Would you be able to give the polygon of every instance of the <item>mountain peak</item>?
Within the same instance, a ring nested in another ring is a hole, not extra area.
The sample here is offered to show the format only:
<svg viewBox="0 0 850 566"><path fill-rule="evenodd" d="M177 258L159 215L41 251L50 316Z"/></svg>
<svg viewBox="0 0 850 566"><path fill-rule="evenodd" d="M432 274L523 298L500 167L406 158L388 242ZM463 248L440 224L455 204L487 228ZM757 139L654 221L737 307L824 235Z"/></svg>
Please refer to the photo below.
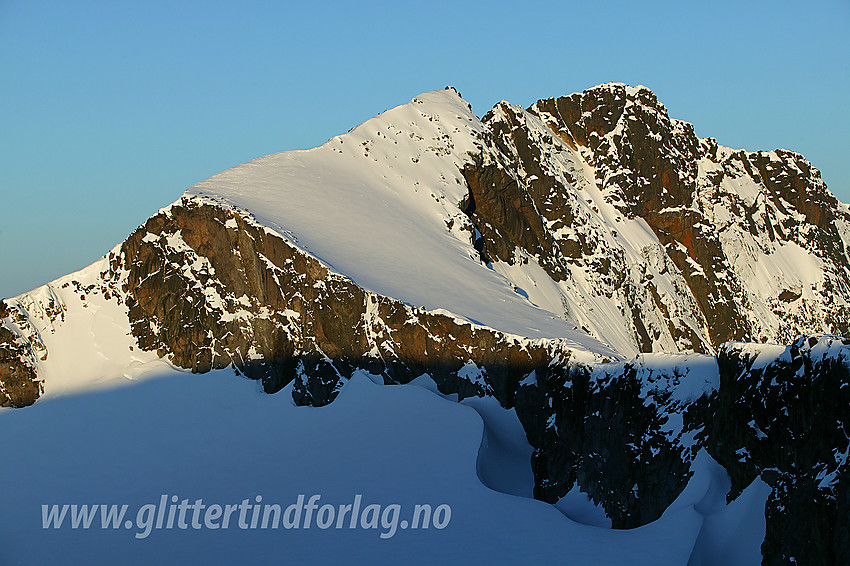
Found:
<svg viewBox="0 0 850 566"><path fill-rule="evenodd" d="M762 548L766 561L834 563L847 517L836 505L838 477L846 471L846 435L841 434L846 407L848 340L827 335L850 333L850 210L830 194L816 169L797 153L732 150L696 136L691 125L671 118L649 89L609 82L569 96L538 101L528 109L502 101L480 120L453 88L424 93L313 149L267 155L204 180L152 217L98 263L0 304L0 406L23 406L47 396L104 386L180 367L198 373L227 368L260 382L269 394L285 388L297 405L326 406L358 375L388 384L423 383L459 400L476 396L510 411L528 458L523 472L536 498L570 508L569 494L590 497L614 527L633 528L666 516L710 453L730 476L735 497L760 477L773 491L755 507L767 524L749 543L766 534ZM726 514L726 487L718 488L718 507ZM792 517L811 517L812 531ZM697 545L713 546L700 532Z"/></svg>
<svg viewBox="0 0 850 566"><path fill-rule="evenodd" d="M799 155L784 151L752 153L727 151L713 141L698 139L689 124L670 119L649 88L609 82L569 96L538 101L527 109L503 101L480 120L453 87L423 93L312 149L272 154L222 172L189 188L178 202L153 217L107 263L110 281L120 281L129 303L148 305L135 326L159 352L180 351L181 362L195 368L198 353L158 330L152 339L144 329L170 327L158 312L167 310L153 288L141 296L130 281L150 267L133 258L146 257L191 262L182 272L182 284L198 289L218 288L184 305L189 312L202 306L238 317L240 301L223 271L232 271L255 286L239 291L258 303L243 316L255 317L278 275L258 275L255 271L282 267L253 248L239 251L261 263L236 267L228 256L241 245L229 231L250 225L308 258L312 269L341 278L367 293L471 325L530 340L557 340L577 352L611 358L645 352L712 352L727 339L786 342L800 332L845 332L850 302L850 272L846 250L850 235L847 209L831 199L816 170ZM215 340L206 347L217 364L235 354L217 348ZM228 244L199 241L198 234L219 234ZM803 273L789 265L807 265Z"/></svg>

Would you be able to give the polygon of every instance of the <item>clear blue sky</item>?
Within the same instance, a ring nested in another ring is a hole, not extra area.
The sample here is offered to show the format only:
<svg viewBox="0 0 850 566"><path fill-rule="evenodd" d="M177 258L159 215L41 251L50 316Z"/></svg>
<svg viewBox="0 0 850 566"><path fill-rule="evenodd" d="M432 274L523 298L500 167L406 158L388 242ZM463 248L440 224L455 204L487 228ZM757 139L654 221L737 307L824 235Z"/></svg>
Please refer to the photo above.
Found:
<svg viewBox="0 0 850 566"><path fill-rule="evenodd" d="M847 155L850 126L850 4L847 0L747 2L461 2L350 3L173 1L77 1L0 0L0 297L14 295L89 264L110 249L159 208L177 199L185 188L224 169L265 154L315 146L390 107L405 103L420 92L455 85L480 116L501 99L527 105L540 98L572 93L609 80L652 87L673 116L694 123L699 136L715 136L722 144L754 150L784 147L804 153L819 169L838 198L850 202L850 160Z"/></svg>

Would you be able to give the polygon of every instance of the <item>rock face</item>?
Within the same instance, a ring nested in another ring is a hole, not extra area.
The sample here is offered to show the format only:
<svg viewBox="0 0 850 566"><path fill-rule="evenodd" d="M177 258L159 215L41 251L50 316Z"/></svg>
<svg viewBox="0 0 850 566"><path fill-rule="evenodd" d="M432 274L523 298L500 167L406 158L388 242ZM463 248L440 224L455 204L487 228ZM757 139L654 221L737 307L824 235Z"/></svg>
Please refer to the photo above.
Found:
<svg viewBox="0 0 850 566"><path fill-rule="evenodd" d="M717 461L727 469L732 480L731 499L757 476L773 488L766 507L767 531L762 549L766 564L845 564L850 562L850 501L848 497L850 402L850 342L847 338L802 336L776 356L753 347L731 344L724 346L718 356L721 381L719 391L712 399L713 420L709 425L708 448Z"/></svg>
<svg viewBox="0 0 850 566"><path fill-rule="evenodd" d="M199 373L233 365L250 378L262 380L265 390L271 394L294 380L296 403L319 406L331 402L354 369L364 369L383 377L386 383L406 383L427 372L445 392L466 396L490 394L510 405L521 378L534 368L543 367L557 356L569 361L571 352L557 340L533 341L466 323L447 315L431 313L361 289L350 280L335 273L281 237L264 229L246 214L193 199L186 199L153 217L133 233L111 258L114 271L127 274L122 280L132 329L142 349L157 351L177 365Z"/></svg>
<svg viewBox="0 0 850 566"><path fill-rule="evenodd" d="M484 238L480 246L489 258L511 264L531 255L559 286L567 316L622 352L683 351L711 352L727 340L787 343L801 332L830 332L847 335L850 303L850 212L828 192L818 172L803 156L786 150L753 153L721 147L713 138L698 139L691 125L668 117L666 109L647 88L610 84L562 98L542 100L525 109L502 102L482 119L489 132L484 138L485 158L470 165L464 172L470 188L471 217ZM598 320L618 320L630 335L620 338L599 324ZM591 303L597 316L586 316Z"/></svg>
<svg viewBox="0 0 850 566"><path fill-rule="evenodd" d="M671 368L659 359L641 357L630 361L589 366L576 363L566 368L550 367L524 383L517 396L517 412L534 449L532 465L535 476L535 497L554 504L576 485L605 510L615 528L631 528L646 524L658 518L682 491L692 475L690 465L704 443L706 422L710 421L708 403L718 384L714 357L693 355L680 358Z"/></svg>
<svg viewBox="0 0 850 566"><path fill-rule="evenodd" d="M37 359L46 360L47 352L37 332L30 326L26 311L18 307L8 305L5 301L0 301L0 407L23 407L33 404L43 391L43 384L37 373Z"/></svg>
<svg viewBox="0 0 850 566"><path fill-rule="evenodd" d="M343 135L326 144L335 155L354 144L358 158L370 165L410 140L430 145L400 161L427 172L408 182L405 168L387 195L423 188L424 178L457 191L430 192L436 204L422 210L458 240L446 239L478 269L488 269L512 297L521 296L546 316L590 335L587 349L566 338L532 338L498 330L442 310L427 309L370 289L326 262L286 230L285 217L270 223L261 212L236 206L222 196L191 193L150 218L93 269L60 283L85 310L94 295L120 313L136 348L197 373L232 366L272 394L291 383L296 404L318 406L331 403L354 371L363 370L388 384L407 383L427 373L443 394L495 397L504 408L514 408L533 447L534 497L554 504L576 486L604 510L615 528L633 528L656 520L686 487L698 452L704 449L730 473L732 501L758 477L773 489L766 509L767 533L762 549L765 563L848 563L850 499L848 484L848 341L828 334L850 335L850 210L829 193L816 170L799 154L786 151L748 153L696 137L692 125L672 119L650 90L611 83L563 98L542 100L527 109L501 102L481 119L441 115L422 99L413 100L410 124L394 119L361 144ZM66 312L54 283L0 304L0 406L20 407L33 403L45 389L41 370L54 362L43 338L48 327L53 340L61 340ZM384 180L396 173L396 165L380 170ZM474 121L470 127L432 127ZM96 333L97 312L86 328ZM793 344L786 348L744 342Z"/></svg>
<svg viewBox="0 0 850 566"><path fill-rule="evenodd" d="M733 501L758 477L773 489L766 505L767 533L762 549L765 564L844 564L849 560L847 474L850 463L850 436L847 432L850 413L850 340L831 336L802 336L786 347L726 343L717 356L679 356L673 365L662 357L643 356L631 361L589 366L551 367L523 382L517 395L517 411L534 449L535 497L555 503L576 485L605 510L615 528L636 527L657 519L684 488L691 475L690 466L699 450L704 449L727 470L733 483L727 499Z"/></svg>

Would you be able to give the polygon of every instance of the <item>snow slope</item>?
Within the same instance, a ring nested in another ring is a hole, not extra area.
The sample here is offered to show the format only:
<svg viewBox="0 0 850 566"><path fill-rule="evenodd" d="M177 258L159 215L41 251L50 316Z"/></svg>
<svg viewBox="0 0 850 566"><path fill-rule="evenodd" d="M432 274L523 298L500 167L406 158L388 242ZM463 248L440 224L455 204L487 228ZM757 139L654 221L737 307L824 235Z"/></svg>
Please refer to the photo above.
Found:
<svg viewBox="0 0 850 566"><path fill-rule="evenodd" d="M16 308L19 318L18 327L24 329L30 340L39 342L41 356L36 360L38 375L44 386L44 398L115 387L169 370L173 366L154 351L144 351L139 348L136 338L132 336L123 294L118 283L104 278L122 274L110 274L108 255L89 266L7 301Z"/></svg>
<svg viewBox="0 0 850 566"><path fill-rule="evenodd" d="M225 171L191 187L185 195L207 197L250 212L264 225L282 235L367 290L431 310L442 309L473 322L512 334L534 338L570 338L580 347L609 354L610 350L552 312L536 307L503 276L482 264L471 242L472 226L458 206L468 193L460 168L469 160L468 153L481 151L475 145L485 127L453 89L424 93L409 103L385 112L317 148L273 154Z"/></svg>
<svg viewBox="0 0 850 566"><path fill-rule="evenodd" d="M491 491L476 476L476 459L483 433L482 419L469 407L444 400L419 386L387 387L374 385L366 374L356 374L332 405L318 409L293 406L289 395L265 395L254 382L236 378L229 369L200 376L170 370L157 379L115 390L47 400L25 410L0 410L7 458L0 461L3 505L0 509L0 561L6 564L144 564L176 562L214 564L287 562L297 564L472 564L567 563L577 565L633 564L658 566L730 560L735 564L757 564L765 491L756 484L730 506L724 505L728 479L708 457L700 457L692 483L660 520L634 530L612 530L573 522L546 503ZM128 504L134 510L145 504L158 502L162 494L225 505L261 495L264 501L289 505L300 494L320 494L322 503L348 503L357 494L374 503L451 505L451 521L444 530L400 530L390 539L379 538L384 529L216 530L153 530L146 539L136 540L136 529L102 530L97 523L89 529L41 529L41 504Z"/></svg>

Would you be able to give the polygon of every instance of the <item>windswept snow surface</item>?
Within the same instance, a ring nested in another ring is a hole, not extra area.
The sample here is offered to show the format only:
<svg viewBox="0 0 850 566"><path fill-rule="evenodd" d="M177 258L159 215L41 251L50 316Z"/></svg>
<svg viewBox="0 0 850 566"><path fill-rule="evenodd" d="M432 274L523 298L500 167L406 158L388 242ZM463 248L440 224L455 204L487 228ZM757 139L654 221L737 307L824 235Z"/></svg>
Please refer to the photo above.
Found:
<svg viewBox="0 0 850 566"><path fill-rule="evenodd" d="M389 387L374 384L365 373L356 373L333 404L322 408L295 407L287 390L275 396L262 393L257 383L237 378L226 369L201 376L174 371L129 387L42 401L25 410L0 410L6 457L1 460L0 561L4 564L154 564L158 563L249 564L522 564L621 565L684 566L690 560L709 563L691 553L702 548L713 561L735 558L755 565L764 524L740 522L764 514L762 492L724 505L728 480L710 459L699 459L694 482L660 520L637 529L617 531L573 522L548 503L496 492L484 486L476 474L476 457L482 442L483 422L473 408L445 400L418 385ZM451 505L451 519L444 529L397 530L392 538L380 538L383 529L241 529L234 523L227 529L156 529L139 541L136 528L101 529L99 516L90 528L42 529L42 504L128 504L133 518L141 505L158 503L162 495L225 505L262 497L262 503L294 504L298 494L321 495L320 504L350 504L358 493L366 503L402 504L401 518L416 504ZM510 418L484 403L474 407L503 428L495 433L503 444L512 444ZM726 526L744 525L747 537ZM727 524L719 513L726 513L736 521Z"/></svg>
<svg viewBox="0 0 850 566"><path fill-rule="evenodd" d="M431 310L444 309L469 320L505 332L533 338L568 338L578 347L611 355L611 350L553 313L535 306L502 275L482 264L471 242L472 225L458 206L468 193L461 169L485 127L453 89L424 93L409 103L385 112L317 148L273 154L225 171L191 187L185 195L212 199L250 212L264 225L282 235L365 289Z"/></svg>

